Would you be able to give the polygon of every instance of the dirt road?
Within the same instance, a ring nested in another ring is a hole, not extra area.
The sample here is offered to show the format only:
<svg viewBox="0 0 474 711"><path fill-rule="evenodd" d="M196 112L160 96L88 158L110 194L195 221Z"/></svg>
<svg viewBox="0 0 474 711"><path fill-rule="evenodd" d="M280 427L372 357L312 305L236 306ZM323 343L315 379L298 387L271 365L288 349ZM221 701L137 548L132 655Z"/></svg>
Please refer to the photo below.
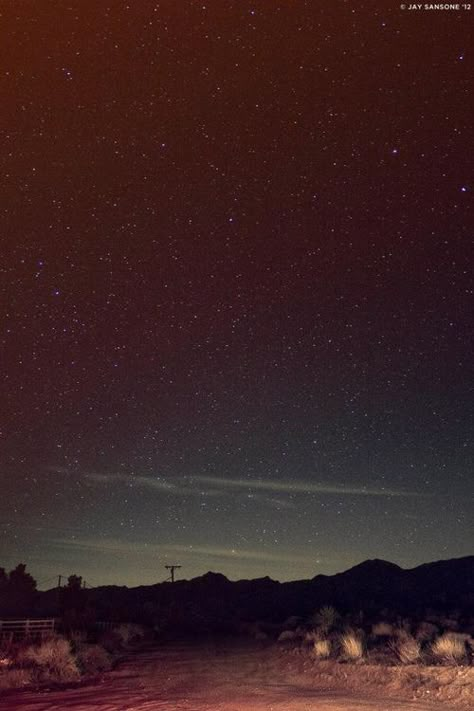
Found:
<svg viewBox="0 0 474 711"><path fill-rule="evenodd" d="M0 700L0 711L258 711L453 711L438 703L410 702L350 695L329 689L322 690L311 685L311 675L295 675L285 657L271 650L246 647L215 646L210 644L205 646L179 646L157 648L137 655L124 662L98 684L59 690L9 694Z"/></svg>

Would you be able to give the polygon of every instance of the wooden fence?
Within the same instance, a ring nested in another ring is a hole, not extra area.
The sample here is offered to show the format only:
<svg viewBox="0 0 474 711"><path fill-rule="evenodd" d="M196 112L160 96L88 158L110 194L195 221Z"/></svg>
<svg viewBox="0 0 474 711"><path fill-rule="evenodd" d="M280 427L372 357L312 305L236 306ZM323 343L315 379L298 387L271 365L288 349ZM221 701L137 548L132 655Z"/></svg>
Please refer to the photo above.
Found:
<svg viewBox="0 0 474 711"><path fill-rule="evenodd" d="M56 618L46 618L44 619L31 619L9 620L0 620L0 639L6 639L10 640L28 638L44 638L54 633L56 625Z"/></svg>

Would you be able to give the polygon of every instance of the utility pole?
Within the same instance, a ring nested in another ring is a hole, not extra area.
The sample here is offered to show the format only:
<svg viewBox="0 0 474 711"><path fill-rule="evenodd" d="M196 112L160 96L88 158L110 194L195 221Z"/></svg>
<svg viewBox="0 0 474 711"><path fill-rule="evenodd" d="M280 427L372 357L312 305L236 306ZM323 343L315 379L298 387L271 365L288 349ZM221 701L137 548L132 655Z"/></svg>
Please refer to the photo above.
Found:
<svg viewBox="0 0 474 711"><path fill-rule="evenodd" d="M175 582L175 578L174 573L175 569L177 569L181 568L181 565L165 565L165 568L169 570L170 570L170 576L169 580L173 583Z"/></svg>
<svg viewBox="0 0 474 711"><path fill-rule="evenodd" d="M58 611L60 609L61 605L61 600L62 596L61 589L62 576L60 573L58 576L57 592L56 595Z"/></svg>

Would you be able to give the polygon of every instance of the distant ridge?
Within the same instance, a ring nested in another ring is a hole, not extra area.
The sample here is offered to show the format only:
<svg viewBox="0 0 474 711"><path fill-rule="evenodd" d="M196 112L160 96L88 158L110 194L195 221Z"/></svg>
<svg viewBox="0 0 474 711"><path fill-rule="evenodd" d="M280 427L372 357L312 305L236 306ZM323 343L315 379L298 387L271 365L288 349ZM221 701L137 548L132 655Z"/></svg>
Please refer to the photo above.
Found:
<svg viewBox="0 0 474 711"><path fill-rule="evenodd" d="M391 562L387 561L383 559L368 559L350 568L342 573L337 574L335 575L339 575L349 573L358 570L368 571L375 570L383 570L381 569L390 570L394 570L398 571L403 570L400 566Z"/></svg>
<svg viewBox="0 0 474 711"><path fill-rule="evenodd" d="M364 561L343 572L332 575L318 575L311 579L280 583L268 577L246 580L231 581L223 574L210 571L191 580L181 580L131 588L115 586L105 586L87 590L87 603L96 610L99 619L144 619L156 610L171 610L185 621L192 617L194 626L205 623L221 628L238 620L256 620L279 621L295 615L305 618L323 605L332 605L342 612L362 611L372 617L382 612L393 616L414 615L423 616L427 610L437 610L445 614L455 609L469 615L474 605L474 555L461 558L442 560L424 564L411 569L404 569L388 561L376 559ZM57 590L40 593L37 613L54 615L57 611Z"/></svg>

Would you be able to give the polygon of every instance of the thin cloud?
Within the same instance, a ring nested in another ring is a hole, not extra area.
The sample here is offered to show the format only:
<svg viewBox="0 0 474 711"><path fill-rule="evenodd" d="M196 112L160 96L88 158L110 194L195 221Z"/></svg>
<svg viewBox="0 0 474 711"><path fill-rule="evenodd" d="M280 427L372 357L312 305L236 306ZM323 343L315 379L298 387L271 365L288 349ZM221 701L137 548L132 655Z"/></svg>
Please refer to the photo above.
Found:
<svg viewBox="0 0 474 711"><path fill-rule="evenodd" d="M100 484L118 483L122 483L131 487L147 488L174 493L181 493L180 488L168 480L163 479L159 477L148 477L144 476L118 473L114 474L89 473L85 475L85 480Z"/></svg>
<svg viewBox="0 0 474 711"><path fill-rule="evenodd" d="M128 542L115 539L99 539L61 538L53 540L53 544L62 547L79 549L91 552L115 553L121 555L132 555L136 556L142 554L165 558L170 553L178 553L184 556L202 556L210 558L220 558L236 560L249 560L306 564L311 563L320 563L321 559L314 552L307 555L296 555L289 552L271 552L260 549L256 550L217 546L173 544L150 544L146 542Z"/></svg>
<svg viewBox="0 0 474 711"><path fill-rule="evenodd" d="M85 480L94 484L113 484L120 483L132 489L147 489L172 495L186 497L213 497L226 496L227 492L223 489L209 488L205 488L202 486L196 486L194 479L190 479L183 477L172 481L159 477L119 473L108 474L96 473L88 473L83 476Z"/></svg>
<svg viewBox="0 0 474 711"><path fill-rule="evenodd" d="M146 542L131 542L121 541L117 539L91 538L86 538L72 537L70 538L57 538L52 540L53 545L61 547L80 549L91 551L113 552L121 554L125 554L141 552L155 552L162 548L156 544L149 544Z"/></svg>
<svg viewBox="0 0 474 711"><path fill-rule="evenodd" d="M84 475L84 479L95 484L112 484L121 483L131 488L138 489L142 488L177 496L211 497L226 496L230 490L243 493L245 491L249 500L257 501L275 508L294 508L293 503L273 496L266 496L264 492L286 494L304 494L350 496L375 497L424 498L430 495L425 493L381 487L349 486L301 481L288 481L248 479L231 479L208 476L181 477L173 480L157 477L119 473L107 474L92 472Z"/></svg>
<svg viewBox="0 0 474 711"><path fill-rule="evenodd" d="M131 488L145 488L177 496L190 496L204 498L230 496L227 486L221 486L222 480L216 478L211 488L203 486L205 477L193 477L189 478L183 477L172 482L164 478L119 473L113 474L89 473L85 475L85 479L96 484L109 484L121 483ZM269 496L259 493L246 494L246 499L258 502L276 509L293 509L297 507L293 502ZM245 496L242 491L241 496Z"/></svg>
<svg viewBox="0 0 474 711"><path fill-rule="evenodd" d="M296 555L289 553L273 553L262 550L254 550L235 548L229 548L209 546L192 546L170 545L165 548L171 552L180 552L184 554L192 554L231 559L242 559L294 563L301 563L316 562L316 556L313 554L306 556Z"/></svg>
<svg viewBox="0 0 474 711"><path fill-rule="evenodd" d="M296 493L307 493L327 495L375 496L404 497L423 497L427 495L414 492L389 489L382 487L378 488L358 487L350 487L339 485L319 484L301 481L296 481L290 482L270 480L224 479L207 476L198 476L193 479L206 484L227 488L252 490L255 489L275 492Z"/></svg>

